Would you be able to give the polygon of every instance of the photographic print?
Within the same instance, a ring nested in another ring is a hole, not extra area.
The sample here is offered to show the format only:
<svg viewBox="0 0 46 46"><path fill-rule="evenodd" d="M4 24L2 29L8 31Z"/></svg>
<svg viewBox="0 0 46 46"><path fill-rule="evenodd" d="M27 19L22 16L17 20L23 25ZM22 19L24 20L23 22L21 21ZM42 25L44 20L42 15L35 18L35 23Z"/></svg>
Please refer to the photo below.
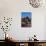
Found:
<svg viewBox="0 0 46 46"><path fill-rule="evenodd" d="M32 13L30 12L21 12L21 27L31 27L32 26L31 22L32 18Z"/></svg>

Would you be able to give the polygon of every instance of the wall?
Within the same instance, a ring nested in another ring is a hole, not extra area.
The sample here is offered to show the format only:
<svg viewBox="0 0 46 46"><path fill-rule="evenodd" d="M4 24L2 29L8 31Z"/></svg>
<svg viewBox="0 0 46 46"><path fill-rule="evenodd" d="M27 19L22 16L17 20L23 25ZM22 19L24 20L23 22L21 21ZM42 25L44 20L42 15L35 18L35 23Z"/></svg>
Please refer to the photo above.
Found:
<svg viewBox="0 0 46 46"><path fill-rule="evenodd" d="M45 22L44 27L45 25L44 31L45 29L44 33L45 40L46 38L46 14L45 16Z"/></svg>
<svg viewBox="0 0 46 46"><path fill-rule="evenodd" d="M45 14L46 10L45 8L32 8L30 5L28 0L18 0L20 1L16 0L0 0L0 17L6 16L7 17L12 17L13 18L12 22L13 20L12 25L10 31L7 32L11 35L9 36L14 38L13 39L17 38L15 39L18 40L28 40L30 36L31 37L35 34L36 34L38 39L40 40L44 40L45 39L44 34L45 33L44 29L45 25L44 27L45 23L45 19L44 21L45 17L46 13ZM32 12L32 27L30 28L22 28L21 25L21 11L28 11ZM1 31L0 34L1 35L3 35L1 33L5 34ZM2 38L5 39L1 36L0 37L1 40Z"/></svg>

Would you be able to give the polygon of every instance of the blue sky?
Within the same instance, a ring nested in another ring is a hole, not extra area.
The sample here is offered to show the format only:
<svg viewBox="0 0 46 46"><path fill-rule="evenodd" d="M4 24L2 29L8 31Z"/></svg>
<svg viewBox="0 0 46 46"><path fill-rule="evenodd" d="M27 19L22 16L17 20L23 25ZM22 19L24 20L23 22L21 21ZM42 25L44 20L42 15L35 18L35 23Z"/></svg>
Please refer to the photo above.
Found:
<svg viewBox="0 0 46 46"><path fill-rule="evenodd" d="M21 12L22 17L26 17L27 16L31 18L32 16L32 12Z"/></svg>

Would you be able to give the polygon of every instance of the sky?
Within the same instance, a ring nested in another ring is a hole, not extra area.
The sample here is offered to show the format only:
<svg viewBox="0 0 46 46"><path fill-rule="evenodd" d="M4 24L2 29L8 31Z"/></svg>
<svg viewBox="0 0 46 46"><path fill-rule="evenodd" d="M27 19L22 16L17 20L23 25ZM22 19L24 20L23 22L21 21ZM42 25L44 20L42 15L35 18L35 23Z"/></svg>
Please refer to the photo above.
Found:
<svg viewBox="0 0 46 46"><path fill-rule="evenodd" d="M27 16L31 18L32 16L32 12L21 12L22 17L26 17Z"/></svg>

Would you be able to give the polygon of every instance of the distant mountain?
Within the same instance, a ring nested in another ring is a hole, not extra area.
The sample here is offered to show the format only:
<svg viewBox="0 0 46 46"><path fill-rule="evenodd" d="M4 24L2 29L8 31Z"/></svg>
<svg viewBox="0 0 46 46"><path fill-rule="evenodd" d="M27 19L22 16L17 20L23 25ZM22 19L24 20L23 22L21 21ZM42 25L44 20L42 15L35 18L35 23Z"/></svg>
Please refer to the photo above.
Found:
<svg viewBox="0 0 46 46"><path fill-rule="evenodd" d="M27 17L23 17L22 20L23 21L29 21L30 23L31 19L31 17L30 19L27 15Z"/></svg>

